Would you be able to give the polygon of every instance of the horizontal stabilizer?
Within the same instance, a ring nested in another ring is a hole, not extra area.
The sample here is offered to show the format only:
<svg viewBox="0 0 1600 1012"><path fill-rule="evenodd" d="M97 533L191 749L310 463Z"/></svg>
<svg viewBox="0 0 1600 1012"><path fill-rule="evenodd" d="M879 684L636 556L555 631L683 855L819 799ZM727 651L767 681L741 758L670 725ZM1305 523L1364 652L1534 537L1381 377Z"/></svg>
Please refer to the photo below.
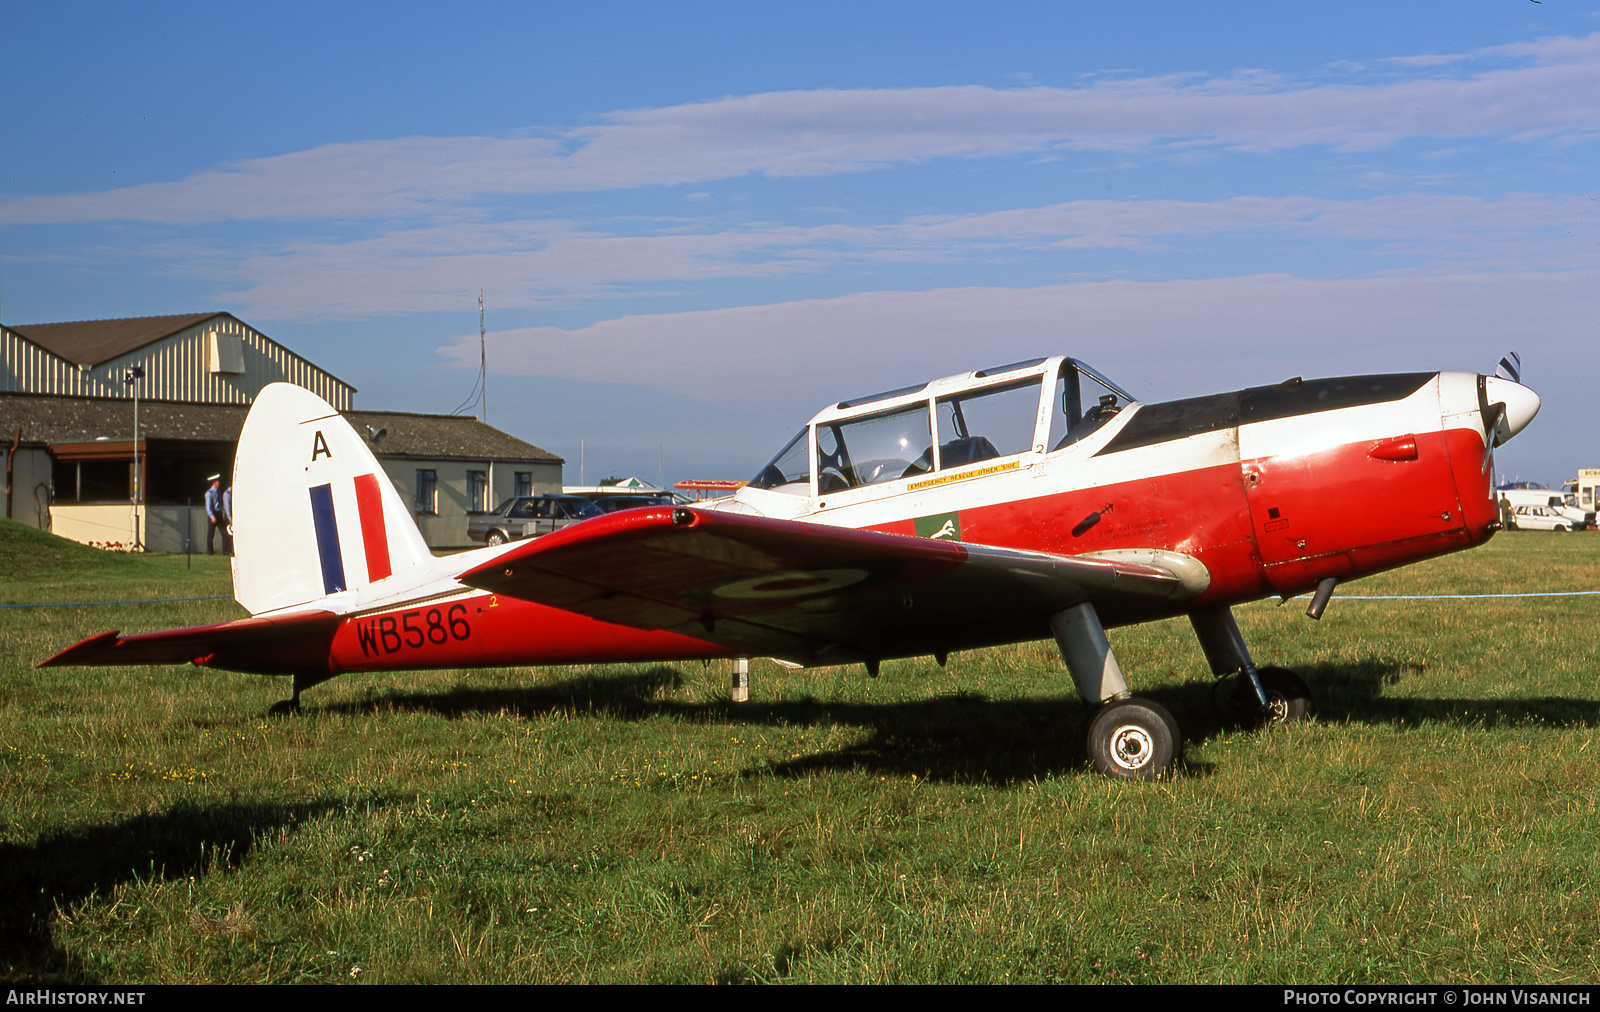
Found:
<svg viewBox="0 0 1600 1012"><path fill-rule="evenodd" d="M110 631L84 640L40 663L37 667L166 664L187 662L230 670L269 674L288 674L296 672L325 672L328 667L328 648L340 617L321 610L266 619L248 618L211 625L129 636Z"/></svg>

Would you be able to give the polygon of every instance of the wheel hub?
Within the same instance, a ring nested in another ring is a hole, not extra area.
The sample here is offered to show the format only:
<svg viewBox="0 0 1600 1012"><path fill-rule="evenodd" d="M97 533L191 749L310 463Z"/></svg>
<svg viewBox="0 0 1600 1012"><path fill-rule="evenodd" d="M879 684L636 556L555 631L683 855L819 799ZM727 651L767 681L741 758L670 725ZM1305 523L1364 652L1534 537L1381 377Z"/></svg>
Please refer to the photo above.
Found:
<svg viewBox="0 0 1600 1012"><path fill-rule="evenodd" d="M1289 720L1290 710L1288 699L1280 693L1269 691L1267 695L1268 700L1267 713L1267 723L1272 724L1283 724Z"/></svg>
<svg viewBox="0 0 1600 1012"><path fill-rule="evenodd" d="M1129 724L1118 727L1112 734L1111 743L1111 757L1119 766L1130 771L1137 771L1149 763L1154 752L1154 743L1148 731L1136 725Z"/></svg>

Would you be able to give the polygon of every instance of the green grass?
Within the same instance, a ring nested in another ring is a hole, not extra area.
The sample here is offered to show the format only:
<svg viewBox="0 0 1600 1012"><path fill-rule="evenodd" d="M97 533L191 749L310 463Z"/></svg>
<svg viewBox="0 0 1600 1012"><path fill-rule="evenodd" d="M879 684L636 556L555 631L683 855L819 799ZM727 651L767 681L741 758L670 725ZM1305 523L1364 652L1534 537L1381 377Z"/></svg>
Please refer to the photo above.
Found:
<svg viewBox="0 0 1600 1012"><path fill-rule="evenodd" d="M1177 775L1148 784L1118 784L1087 774L1081 739L1087 716L1048 642L886 665L877 680L856 667L791 673L757 661L750 704L728 703L725 663L344 676L307 692L301 717L265 718L286 682L195 668L32 669L37 660L104 628L143 631L237 616L231 601L0 612L0 978L65 981L906 982L1562 982L1600 979L1599 687L1600 597L1413 602L1335 600L1320 624L1269 601L1238 609L1258 662L1296 667L1317 689L1321 708L1311 722L1263 733L1240 729L1213 715L1213 684L1186 621L1155 623L1110 633L1136 690L1172 708L1185 728L1188 756ZM0 603L202 597L229 592L223 560L103 555L0 525ZM1473 593L1600 589L1600 536L1513 533L1477 550L1345 586L1348 594Z"/></svg>

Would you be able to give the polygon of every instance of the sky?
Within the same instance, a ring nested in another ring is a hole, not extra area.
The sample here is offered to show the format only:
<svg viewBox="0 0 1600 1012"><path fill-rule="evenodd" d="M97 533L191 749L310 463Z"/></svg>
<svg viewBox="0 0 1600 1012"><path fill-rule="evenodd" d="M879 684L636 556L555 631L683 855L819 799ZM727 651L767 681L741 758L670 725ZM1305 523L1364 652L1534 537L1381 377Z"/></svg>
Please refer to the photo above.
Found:
<svg viewBox="0 0 1600 1012"><path fill-rule="evenodd" d="M51 4L1 0L0 317L7 325L226 310L358 388L357 408L468 413L566 458L568 483L634 473L647 479L750 477L823 404L1022 358L1070 353L1148 402L1314 376L1439 369L1485 372L1514 349L1545 408L1497 457L1504 477L1557 483L1600 463L1595 399L1600 358L1600 0L1290 3L497 3ZM489 380L478 399L479 292L484 296Z"/></svg>

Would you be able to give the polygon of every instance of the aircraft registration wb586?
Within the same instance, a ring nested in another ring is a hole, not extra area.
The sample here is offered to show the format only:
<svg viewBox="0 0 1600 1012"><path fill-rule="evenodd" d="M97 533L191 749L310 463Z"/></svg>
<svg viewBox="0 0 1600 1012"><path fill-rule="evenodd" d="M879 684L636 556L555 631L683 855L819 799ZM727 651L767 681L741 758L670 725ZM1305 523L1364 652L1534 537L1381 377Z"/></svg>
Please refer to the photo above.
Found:
<svg viewBox="0 0 1600 1012"><path fill-rule="evenodd" d="M1308 613L1319 618L1337 582L1483 543L1501 526L1492 489L1492 450L1530 423L1541 402L1504 360L1509 376L1422 372L1306 380L1145 405L1074 358L1054 357L1008 364L840 402L822 410L735 496L698 507L645 507L599 517L538 538L442 557L431 555L401 497L359 435L324 400L292 384L269 385L252 406L236 452L234 594L252 618L130 637L109 631L62 651L44 665L181 663L293 677L294 693L348 671L768 657L796 666L863 663L871 674L886 660L1054 637L1081 698L1098 708L1088 726L1088 752L1097 770L1114 777L1154 777L1177 760L1183 739L1170 712L1131 693L1104 631L1108 627L1186 614L1214 673L1240 675L1237 699L1263 719L1292 719L1306 712L1311 691L1292 671L1256 667L1230 609L1239 602L1316 590Z"/></svg>

